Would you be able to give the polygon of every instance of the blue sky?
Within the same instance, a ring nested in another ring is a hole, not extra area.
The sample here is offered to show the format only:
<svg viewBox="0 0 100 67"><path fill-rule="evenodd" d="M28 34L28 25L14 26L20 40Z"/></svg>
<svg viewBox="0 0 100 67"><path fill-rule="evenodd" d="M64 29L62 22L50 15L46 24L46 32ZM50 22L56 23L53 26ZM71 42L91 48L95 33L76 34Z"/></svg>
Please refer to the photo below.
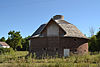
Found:
<svg viewBox="0 0 100 67"><path fill-rule="evenodd" d="M51 17L52 18L55 15L64 15L66 21L67 21L73 24L81 30L81 32L82 32L88 36L90 36L89 28L92 27L95 29L95 34L98 30L99 32L100 22L100 0L0 0L0 32L1 30L0 34L0 38L2 37L6 37L7 39L8 35L8 32L11 30L20 31L22 36L24 37L28 37L27 36L32 34L40 25L49 21Z"/></svg>

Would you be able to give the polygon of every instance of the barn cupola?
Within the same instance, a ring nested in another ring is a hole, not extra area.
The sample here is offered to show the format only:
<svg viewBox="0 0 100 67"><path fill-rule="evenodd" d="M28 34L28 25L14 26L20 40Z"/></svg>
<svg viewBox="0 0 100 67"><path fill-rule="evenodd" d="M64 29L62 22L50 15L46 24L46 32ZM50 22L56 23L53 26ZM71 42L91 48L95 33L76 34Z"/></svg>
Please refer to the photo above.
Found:
<svg viewBox="0 0 100 67"><path fill-rule="evenodd" d="M52 17L54 18L52 19L57 20L64 20L64 16L62 15L56 15Z"/></svg>

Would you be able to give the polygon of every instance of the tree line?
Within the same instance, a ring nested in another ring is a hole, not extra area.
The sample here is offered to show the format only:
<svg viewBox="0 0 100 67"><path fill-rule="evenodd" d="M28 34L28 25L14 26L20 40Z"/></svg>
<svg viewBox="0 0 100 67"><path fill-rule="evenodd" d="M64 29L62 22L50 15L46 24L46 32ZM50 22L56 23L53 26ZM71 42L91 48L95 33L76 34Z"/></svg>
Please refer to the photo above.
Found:
<svg viewBox="0 0 100 67"><path fill-rule="evenodd" d="M89 39L90 39L88 43L89 45L89 51L93 52L97 52L98 51L99 53L100 49L100 31L98 31L96 35L92 35Z"/></svg>
<svg viewBox="0 0 100 67"><path fill-rule="evenodd" d="M9 44L9 46L15 50L20 51L25 51L29 50L29 43L28 39L30 36L23 38L22 37L20 33L20 31L12 31L8 32L8 38L6 40L5 37L0 38L0 41L5 42L8 44Z"/></svg>

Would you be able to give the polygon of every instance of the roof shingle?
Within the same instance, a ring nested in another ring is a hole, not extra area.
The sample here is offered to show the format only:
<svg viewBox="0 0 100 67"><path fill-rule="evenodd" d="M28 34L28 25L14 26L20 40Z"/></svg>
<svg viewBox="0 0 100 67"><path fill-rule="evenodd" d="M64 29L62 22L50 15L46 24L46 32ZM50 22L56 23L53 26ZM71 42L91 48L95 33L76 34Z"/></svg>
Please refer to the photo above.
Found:
<svg viewBox="0 0 100 67"><path fill-rule="evenodd" d="M87 37L74 25L64 20L57 20L51 19L55 21L55 23L56 23L67 33L63 36L68 37L73 37L86 38L87 40ZM33 33L31 37L34 37L38 35L39 38L40 33L45 27L48 23L47 24L43 24Z"/></svg>

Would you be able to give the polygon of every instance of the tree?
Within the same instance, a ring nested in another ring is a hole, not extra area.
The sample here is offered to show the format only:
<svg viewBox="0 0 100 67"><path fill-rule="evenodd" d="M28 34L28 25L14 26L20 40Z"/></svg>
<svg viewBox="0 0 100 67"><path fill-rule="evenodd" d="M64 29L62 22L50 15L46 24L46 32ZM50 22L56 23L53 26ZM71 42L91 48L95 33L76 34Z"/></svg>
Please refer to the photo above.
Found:
<svg viewBox="0 0 100 67"><path fill-rule="evenodd" d="M94 35L90 38L89 45L89 51L94 52L94 51L98 51L96 41L96 36Z"/></svg>
<svg viewBox="0 0 100 67"><path fill-rule="evenodd" d="M5 37L2 37L0 40L1 42L5 42L5 40L6 42Z"/></svg>
<svg viewBox="0 0 100 67"><path fill-rule="evenodd" d="M9 36L6 42L7 42L10 46L11 47L15 50L20 50L22 47L21 41L22 37L20 33L21 32L10 31L8 34Z"/></svg>
<svg viewBox="0 0 100 67"><path fill-rule="evenodd" d="M93 52L96 51L100 51L100 31L98 32L97 33L97 34L92 36L90 39L89 44L89 50Z"/></svg>
<svg viewBox="0 0 100 67"><path fill-rule="evenodd" d="M21 44L22 42L22 48L23 46L22 50L27 51L25 50L29 50L29 40L28 39L30 36L23 38Z"/></svg>
<svg viewBox="0 0 100 67"><path fill-rule="evenodd" d="M99 52L100 50L100 30L99 33L98 31L96 35L97 41L96 41L98 48Z"/></svg>
<svg viewBox="0 0 100 67"><path fill-rule="evenodd" d="M100 30L99 32L97 32L96 36L99 40L100 36Z"/></svg>

